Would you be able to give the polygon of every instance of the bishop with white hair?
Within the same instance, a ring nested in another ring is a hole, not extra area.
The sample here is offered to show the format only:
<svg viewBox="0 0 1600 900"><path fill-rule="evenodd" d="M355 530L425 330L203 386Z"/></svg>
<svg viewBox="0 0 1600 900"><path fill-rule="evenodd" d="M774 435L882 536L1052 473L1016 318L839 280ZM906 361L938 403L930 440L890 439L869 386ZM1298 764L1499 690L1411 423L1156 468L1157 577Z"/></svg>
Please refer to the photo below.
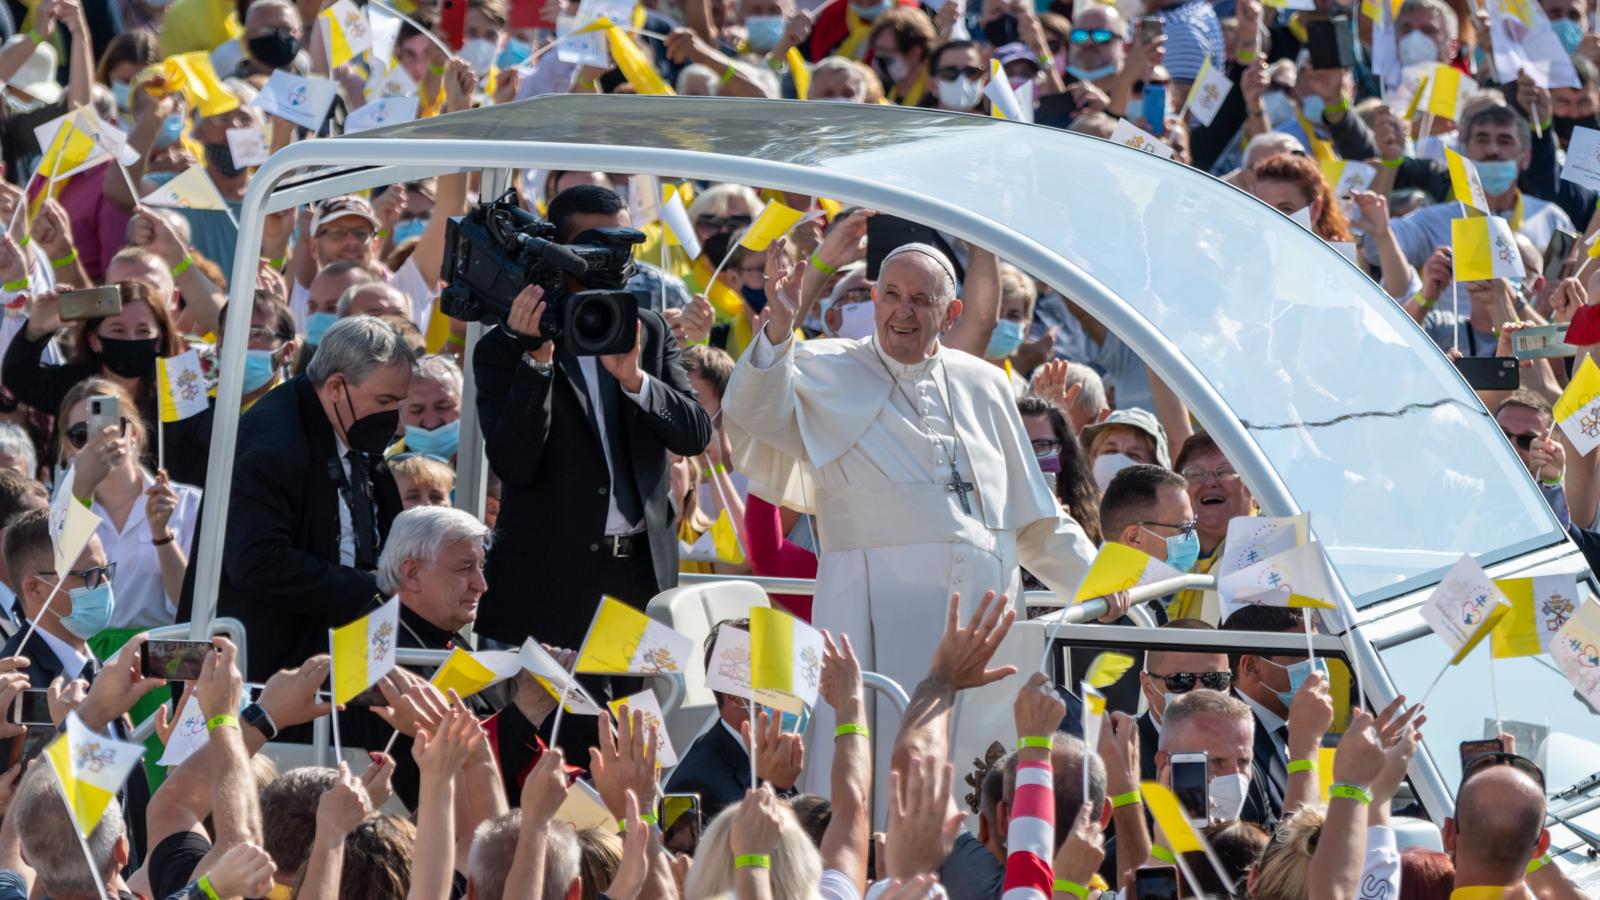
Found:
<svg viewBox="0 0 1600 900"><path fill-rule="evenodd" d="M989 590L1020 603L1020 564L1063 597L1073 593L1096 552L1082 529L1059 505L1036 462L1004 371L970 354L942 347L940 338L962 314L953 266L940 250L925 244L908 244L890 252L881 265L874 302L875 333L861 338L794 341L801 272L775 254L769 267L767 324L740 360L722 401L737 468L750 477L752 491L770 501L816 515L821 546L812 624L851 637L863 667L910 686L921 678L942 632L950 595L959 593L964 621ZM899 723L894 712L881 704L873 727L883 756ZM820 741L806 767L826 784L830 741ZM829 734L834 724L824 704L815 711L817 734Z"/></svg>

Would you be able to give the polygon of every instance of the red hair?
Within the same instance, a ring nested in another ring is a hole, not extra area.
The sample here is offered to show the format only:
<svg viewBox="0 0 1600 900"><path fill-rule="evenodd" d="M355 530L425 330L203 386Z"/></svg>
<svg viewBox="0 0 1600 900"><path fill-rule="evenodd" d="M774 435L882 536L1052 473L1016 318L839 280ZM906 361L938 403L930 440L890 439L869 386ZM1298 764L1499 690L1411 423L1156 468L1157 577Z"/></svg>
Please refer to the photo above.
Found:
<svg viewBox="0 0 1600 900"><path fill-rule="evenodd" d="M1292 184L1303 192L1314 205L1320 199L1322 208L1319 217L1313 224L1315 233L1326 241L1350 242L1354 239L1341 207L1325 179L1319 166L1309 158L1290 154L1282 154L1265 159L1253 169L1254 179Z"/></svg>

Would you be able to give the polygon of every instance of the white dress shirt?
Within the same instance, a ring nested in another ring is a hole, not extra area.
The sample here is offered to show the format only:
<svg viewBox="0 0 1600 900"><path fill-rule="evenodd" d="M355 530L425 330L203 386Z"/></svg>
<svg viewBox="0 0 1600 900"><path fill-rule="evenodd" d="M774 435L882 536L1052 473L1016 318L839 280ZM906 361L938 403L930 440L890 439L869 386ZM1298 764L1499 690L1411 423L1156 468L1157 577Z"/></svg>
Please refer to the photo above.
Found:
<svg viewBox="0 0 1600 900"><path fill-rule="evenodd" d="M1276 758L1268 763L1268 772L1280 785L1286 783L1287 769L1287 746L1277 733L1287 724L1286 720L1265 707L1243 692L1235 692L1251 709L1256 719L1268 735L1276 751Z"/></svg>
<svg viewBox="0 0 1600 900"><path fill-rule="evenodd" d="M70 681L83 675L85 669L89 667L91 659L78 653L75 649L42 627L36 629L36 634L41 637L56 656L61 665L62 674Z"/></svg>
<svg viewBox="0 0 1600 900"><path fill-rule="evenodd" d="M162 575L158 549L152 543L155 538L147 516L147 496L143 493L157 483L149 473L143 473L141 492L134 502L120 530L115 526L109 513L95 500L91 510L102 519L96 531L108 560L117 564L113 585L115 606L109 627L151 628L173 624L177 609L176 597L168 598ZM202 491L192 486L174 482L169 485L177 496L177 503L167 527L187 556L197 527Z"/></svg>
<svg viewBox="0 0 1600 900"><path fill-rule="evenodd" d="M345 566L354 568L356 560L355 541L350 507L346 499L346 491L339 491L338 513L339 517L339 564ZM350 449L335 435L337 450L342 470L351 501L355 499L354 486L351 480L351 464L347 455ZM378 507L376 501L376 490L374 484L373 511L373 520L376 525L378 519ZM380 538L375 534L374 538L375 542Z"/></svg>
<svg viewBox="0 0 1600 900"><path fill-rule="evenodd" d="M586 385L587 394L603 448L608 448L606 425L599 386L599 364L594 356L578 356L578 360ZM610 453L608 449L603 454L610 478L612 489L608 490L608 509L605 533L608 537L634 534L644 530L644 522L630 523L621 512L617 504L614 487L615 479ZM642 407L646 404L651 386L651 377L641 371L642 384L637 395L622 388L621 393ZM641 507L645 499L641 494L640 499Z"/></svg>

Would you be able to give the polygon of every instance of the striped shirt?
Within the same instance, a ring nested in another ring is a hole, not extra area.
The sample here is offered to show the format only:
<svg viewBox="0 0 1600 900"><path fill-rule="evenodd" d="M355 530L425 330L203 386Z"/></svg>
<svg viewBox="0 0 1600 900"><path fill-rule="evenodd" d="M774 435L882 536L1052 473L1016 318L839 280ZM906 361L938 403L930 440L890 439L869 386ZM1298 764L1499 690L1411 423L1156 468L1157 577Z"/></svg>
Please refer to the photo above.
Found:
<svg viewBox="0 0 1600 900"><path fill-rule="evenodd" d="M1153 13L1163 24L1166 39L1163 65L1175 82L1192 82L1198 74L1205 58L1209 57L1214 71L1223 68L1225 46L1219 20L1210 3L1205 0L1188 0Z"/></svg>
<svg viewBox="0 0 1600 900"><path fill-rule="evenodd" d="M1001 900L1047 900L1053 893L1052 861L1054 853L1054 789L1051 763L1048 756L1043 761L1019 763L1007 839L1007 860Z"/></svg>

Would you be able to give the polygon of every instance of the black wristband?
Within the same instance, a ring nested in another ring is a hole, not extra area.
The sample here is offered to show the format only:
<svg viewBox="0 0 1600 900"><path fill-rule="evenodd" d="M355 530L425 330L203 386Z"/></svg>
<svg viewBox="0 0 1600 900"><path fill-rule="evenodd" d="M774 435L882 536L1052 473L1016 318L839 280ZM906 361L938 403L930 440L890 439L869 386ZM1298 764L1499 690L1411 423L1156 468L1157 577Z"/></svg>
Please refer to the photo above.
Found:
<svg viewBox="0 0 1600 900"><path fill-rule="evenodd" d="M241 712L241 719L247 724L255 728L269 741L276 740L278 733L278 729L268 713L259 703L252 703Z"/></svg>

